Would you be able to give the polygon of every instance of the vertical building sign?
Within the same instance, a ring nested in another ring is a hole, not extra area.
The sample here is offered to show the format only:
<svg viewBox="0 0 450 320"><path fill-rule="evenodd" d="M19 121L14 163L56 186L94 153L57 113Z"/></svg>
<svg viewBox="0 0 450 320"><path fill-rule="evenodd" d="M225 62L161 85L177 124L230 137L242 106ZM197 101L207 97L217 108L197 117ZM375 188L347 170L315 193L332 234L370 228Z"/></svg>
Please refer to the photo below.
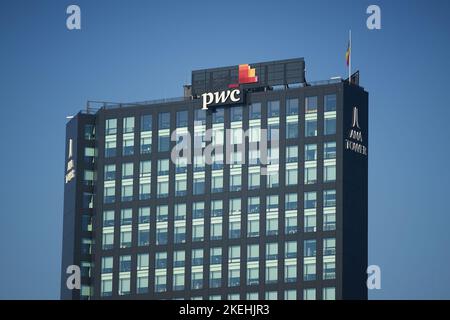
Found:
<svg viewBox="0 0 450 320"><path fill-rule="evenodd" d="M68 155L67 162L66 170L65 181L66 184L72 180L75 176L75 167L73 157L73 140L71 139L69 139Z"/></svg>
<svg viewBox="0 0 450 320"><path fill-rule="evenodd" d="M348 137L345 141L345 149L367 156L368 152L367 147L363 143L363 138L362 131L359 124L358 113L358 108L353 106L352 123L352 127L349 132Z"/></svg>

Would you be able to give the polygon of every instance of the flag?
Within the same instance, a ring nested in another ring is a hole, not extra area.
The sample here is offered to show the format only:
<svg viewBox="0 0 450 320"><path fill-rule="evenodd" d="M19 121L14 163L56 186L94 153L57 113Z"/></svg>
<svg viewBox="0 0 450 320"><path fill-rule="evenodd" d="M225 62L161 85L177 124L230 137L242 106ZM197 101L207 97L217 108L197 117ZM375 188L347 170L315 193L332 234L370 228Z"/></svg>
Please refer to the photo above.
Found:
<svg viewBox="0 0 450 320"><path fill-rule="evenodd" d="M350 40L348 43L348 47L346 53L346 63L348 67L350 62L351 47Z"/></svg>

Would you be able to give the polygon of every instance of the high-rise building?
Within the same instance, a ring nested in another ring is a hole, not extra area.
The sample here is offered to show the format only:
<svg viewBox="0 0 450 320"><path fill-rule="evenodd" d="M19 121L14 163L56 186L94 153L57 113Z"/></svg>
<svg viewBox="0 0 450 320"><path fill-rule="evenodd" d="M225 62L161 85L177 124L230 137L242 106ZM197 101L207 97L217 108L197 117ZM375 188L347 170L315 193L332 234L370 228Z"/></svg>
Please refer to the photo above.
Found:
<svg viewBox="0 0 450 320"><path fill-rule="evenodd" d="M359 84L358 74L347 80L338 78L317 82L305 81L303 58L286 60L193 71L191 85L185 86L183 98L127 104L102 103L98 109L88 108L69 121L66 130L66 156L61 299L349 299L367 299L366 278L368 239L368 94ZM66 284L72 264L81 269L81 288L69 290Z"/></svg>

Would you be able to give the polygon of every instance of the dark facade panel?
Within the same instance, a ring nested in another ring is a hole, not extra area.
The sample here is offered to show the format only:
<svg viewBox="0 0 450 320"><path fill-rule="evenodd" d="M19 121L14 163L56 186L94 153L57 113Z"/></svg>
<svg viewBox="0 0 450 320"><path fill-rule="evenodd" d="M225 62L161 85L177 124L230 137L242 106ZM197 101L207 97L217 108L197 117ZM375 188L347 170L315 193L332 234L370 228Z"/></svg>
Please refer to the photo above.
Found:
<svg viewBox="0 0 450 320"><path fill-rule="evenodd" d="M248 64L255 69L258 82L253 84L246 84L242 86L245 88L262 88L271 86L286 85L305 82L305 65L303 57L297 59L281 60L269 62ZM202 93L226 90L230 84L238 84L238 66L230 66L228 67L215 68L192 71L192 96L200 96Z"/></svg>

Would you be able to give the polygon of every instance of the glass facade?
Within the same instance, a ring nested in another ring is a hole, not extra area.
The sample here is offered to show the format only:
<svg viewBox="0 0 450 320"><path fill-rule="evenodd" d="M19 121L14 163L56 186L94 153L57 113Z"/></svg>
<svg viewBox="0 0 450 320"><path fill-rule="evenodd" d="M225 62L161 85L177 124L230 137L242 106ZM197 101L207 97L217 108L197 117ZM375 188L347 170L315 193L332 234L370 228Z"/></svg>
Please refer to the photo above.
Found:
<svg viewBox="0 0 450 320"><path fill-rule="evenodd" d="M324 86L323 90L293 89L267 94L253 93L249 104L218 107L204 112L197 102L165 104L129 110L100 110L94 124L83 129L86 142L97 143L98 148L88 154L94 155L94 163L86 179L96 186L93 203L83 216L84 240L82 246L84 254L95 253L92 270L85 268L93 286L85 298L105 298L123 296L142 296L153 299L305 299L334 299L342 297L338 285L342 247L337 237L340 226L341 159L342 137L338 137L342 95L332 86ZM279 145L269 145L268 164L262 163L260 155L249 152L248 143L262 140L261 129L268 129L268 138L279 137ZM171 151L185 133L191 133L190 141L192 152L190 159L180 157L172 162ZM227 156L224 143L228 137L236 145L243 144L244 148L230 152L231 163L224 163ZM210 163L198 150L203 151L211 144L217 148ZM94 229L95 241L88 242ZM212 138L206 133L211 128Z"/></svg>

